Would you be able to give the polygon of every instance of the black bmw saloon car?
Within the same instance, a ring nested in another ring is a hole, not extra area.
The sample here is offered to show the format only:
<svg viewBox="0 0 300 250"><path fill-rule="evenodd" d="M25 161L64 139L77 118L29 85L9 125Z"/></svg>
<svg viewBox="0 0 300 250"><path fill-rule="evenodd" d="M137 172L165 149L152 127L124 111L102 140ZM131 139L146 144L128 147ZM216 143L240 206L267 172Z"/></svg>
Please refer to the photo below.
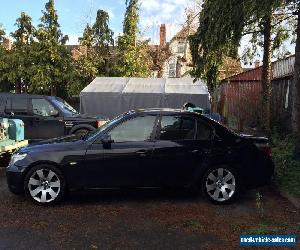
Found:
<svg viewBox="0 0 300 250"><path fill-rule="evenodd" d="M254 137L236 134L220 124L200 114L181 110L167 109L147 109L128 112L115 118L98 129L83 136L74 135L45 141L22 148L13 155L7 169L7 180L9 189L16 194L24 194L37 204L46 205L57 203L62 200L67 191L81 189L139 187L169 187L179 187L200 189L211 202L219 204L227 203L233 200L242 189L248 189L268 184L273 174L274 168L271 158L267 138L261 137Z"/></svg>

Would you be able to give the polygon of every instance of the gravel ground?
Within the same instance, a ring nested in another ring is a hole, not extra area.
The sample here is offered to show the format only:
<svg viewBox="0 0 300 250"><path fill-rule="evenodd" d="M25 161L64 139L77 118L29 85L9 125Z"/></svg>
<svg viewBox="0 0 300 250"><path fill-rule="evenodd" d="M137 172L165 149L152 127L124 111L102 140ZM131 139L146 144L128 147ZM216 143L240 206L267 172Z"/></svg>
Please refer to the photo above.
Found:
<svg viewBox="0 0 300 250"><path fill-rule="evenodd" d="M257 205L256 194L257 190L246 193L233 204L220 206L212 205L199 196L191 195L181 191L142 190L126 191L103 191L83 192L71 194L62 204L52 207L39 207L32 204L23 197L11 194L6 187L4 168L0 168L0 249L165 249L239 249L239 234L244 233L249 233L255 230L267 230L272 233L297 233L298 239L300 235L300 212L285 199L269 188L261 189L262 201ZM257 209L260 203L262 209Z"/></svg>

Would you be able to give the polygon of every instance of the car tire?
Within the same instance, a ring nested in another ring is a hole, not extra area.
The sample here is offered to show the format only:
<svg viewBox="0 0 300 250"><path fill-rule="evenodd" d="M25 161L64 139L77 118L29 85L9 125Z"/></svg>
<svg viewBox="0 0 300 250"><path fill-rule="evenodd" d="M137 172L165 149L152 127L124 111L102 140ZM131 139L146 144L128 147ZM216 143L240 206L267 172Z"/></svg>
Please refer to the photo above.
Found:
<svg viewBox="0 0 300 250"><path fill-rule="evenodd" d="M87 129L80 129L76 130L73 134L74 134L78 136L83 136L91 131Z"/></svg>
<svg viewBox="0 0 300 250"><path fill-rule="evenodd" d="M38 205L44 205L44 206L57 204L59 202L64 198L66 191L66 182L64 177L61 171L57 167L50 165L42 164L44 165L39 165L32 168L27 174L25 178L24 185L25 195L33 202Z"/></svg>
<svg viewBox="0 0 300 250"><path fill-rule="evenodd" d="M233 202L236 198L240 190L240 186L239 177L236 171L232 167L226 166L216 166L208 169L202 178L202 182L201 186L202 192L206 197L210 201L215 204L227 204Z"/></svg>

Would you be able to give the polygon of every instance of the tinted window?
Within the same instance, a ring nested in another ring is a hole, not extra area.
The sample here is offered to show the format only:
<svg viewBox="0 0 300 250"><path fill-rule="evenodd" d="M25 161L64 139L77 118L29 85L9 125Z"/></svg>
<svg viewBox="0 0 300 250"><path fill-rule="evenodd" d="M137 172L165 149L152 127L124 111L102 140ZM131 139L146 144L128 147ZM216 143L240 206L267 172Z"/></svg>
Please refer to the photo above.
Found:
<svg viewBox="0 0 300 250"><path fill-rule="evenodd" d="M5 112L8 112L6 113L11 112L11 100L9 97L6 101L5 106Z"/></svg>
<svg viewBox="0 0 300 250"><path fill-rule="evenodd" d="M147 116L143 117L139 117L128 120L119 125L113 129L109 132L109 135L111 135L111 139L115 141L115 142L136 141L142 141L149 140L151 137L154 125L156 118L156 116Z"/></svg>
<svg viewBox="0 0 300 250"><path fill-rule="evenodd" d="M197 123L197 132L196 139L199 140L210 140L212 138L213 132L212 128L207 124L204 122L200 120L198 120Z"/></svg>
<svg viewBox="0 0 300 250"><path fill-rule="evenodd" d="M195 137L195 119L189 117L171 116L163 116L161 120L161 129L159 139L162 140L183 140L194 139Z"/></svg>
<svg viewBox="0 0 300 250"><path fill-rule="evenodd" d="M13 98L11 101L11 111L16 115L23 115L28 113L27 106L27 100L26 98L22 98L18 97L19 98ZM7 102L7 105L9 105L9 102Z"/></svg>
<svg viewBox="0 0 300 250"><path fill-rule="evenodd" d="M48 101L42 98L38 99L32 99L32 105L33 113L36 115L44 116L46 117L51 116L51 111L54 111L55 109Z"/></svg>

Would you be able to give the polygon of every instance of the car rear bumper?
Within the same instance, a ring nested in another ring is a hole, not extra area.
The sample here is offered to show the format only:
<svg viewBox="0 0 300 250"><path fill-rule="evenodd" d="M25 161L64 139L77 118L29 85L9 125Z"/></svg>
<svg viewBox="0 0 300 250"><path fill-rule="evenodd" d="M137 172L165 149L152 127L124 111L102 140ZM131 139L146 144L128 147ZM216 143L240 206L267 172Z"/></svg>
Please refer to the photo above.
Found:
<svg viewBox="0 0 300 250"><path fill-rule="evenodd" d="M258 171L252 172L250 176L248 174L247 178L248 177L246 182L249 189L256 188L263 186L270 185L274 174L274 169L275 167L273 162L270 158L269 160L265 162L266 163L262 165L258 165L257 170Z"/></svg>
<svg viewBox="0 0 300 250"><path fill-rule="evenodd" d="M11 192L16 194L20 194L24 193L24 174L25 176L24 170L26 169L13 165L9 165L6 171L6 173L7 183L8 187Z"/></svg>

